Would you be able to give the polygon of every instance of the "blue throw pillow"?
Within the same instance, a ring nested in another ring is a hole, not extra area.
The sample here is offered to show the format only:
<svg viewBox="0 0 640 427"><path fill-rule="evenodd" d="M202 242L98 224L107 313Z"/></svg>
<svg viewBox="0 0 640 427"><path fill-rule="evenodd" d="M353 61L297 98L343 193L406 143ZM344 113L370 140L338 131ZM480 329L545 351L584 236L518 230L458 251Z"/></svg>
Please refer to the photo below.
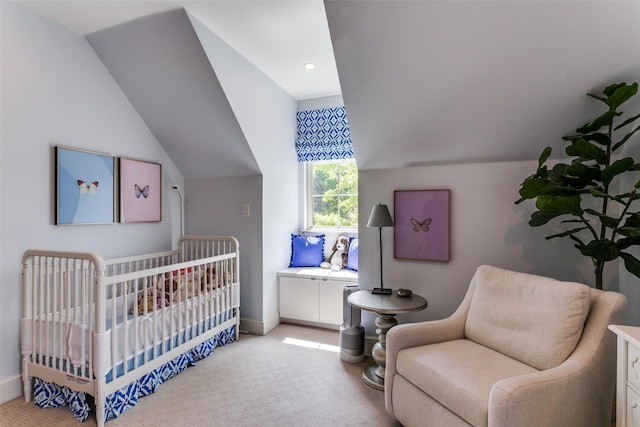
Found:
<svg viewBox="0 0 640 427"><path fill-rule="evenodd" d="M291 258L289 267L319 267L324 259L324 245L325 235L309 236L304 236L292 234L291 237L291 248L292 246Z"/></svg>
<svg viewBox="0 0 640 427"><path fill-rule="evenodd" d="M348 257L347 262L346 268L351 270L358 271L358 238L351 237L349 245Z"/></svg>

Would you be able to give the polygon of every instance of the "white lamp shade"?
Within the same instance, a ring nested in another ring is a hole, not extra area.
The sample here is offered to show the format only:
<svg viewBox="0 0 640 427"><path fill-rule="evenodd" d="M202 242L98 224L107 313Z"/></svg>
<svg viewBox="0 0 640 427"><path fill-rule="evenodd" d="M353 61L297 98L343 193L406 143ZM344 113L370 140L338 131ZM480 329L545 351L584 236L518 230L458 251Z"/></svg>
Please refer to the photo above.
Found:
<svg viewBox="0 0 640 427"><path fill-rule="evenodd" d="M378 204L373 206L367 225L367 227L390 227L394 225L394 223L389 212L387 205L382 204Z"/></svg>

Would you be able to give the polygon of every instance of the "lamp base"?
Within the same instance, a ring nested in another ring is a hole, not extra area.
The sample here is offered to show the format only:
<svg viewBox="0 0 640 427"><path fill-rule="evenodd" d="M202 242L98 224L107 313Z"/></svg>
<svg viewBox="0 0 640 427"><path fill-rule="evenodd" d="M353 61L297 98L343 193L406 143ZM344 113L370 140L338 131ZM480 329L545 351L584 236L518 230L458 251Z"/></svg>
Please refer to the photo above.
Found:
<svg viewBox="0 0 640 427"><path fill-rule="evenodd" d="M389 295L392 293L392 289L388 288L373 288L371 292L372 294Z"/></svg>

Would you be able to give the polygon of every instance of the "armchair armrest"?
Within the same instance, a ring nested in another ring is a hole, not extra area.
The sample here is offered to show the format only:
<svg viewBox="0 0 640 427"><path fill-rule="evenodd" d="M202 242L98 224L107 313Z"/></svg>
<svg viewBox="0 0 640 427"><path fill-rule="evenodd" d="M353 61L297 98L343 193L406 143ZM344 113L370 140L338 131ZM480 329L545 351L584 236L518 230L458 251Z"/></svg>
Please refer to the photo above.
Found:
<svg viewBox="0 0 640 427"><path fill-rule="evenodd" d="M396 373L396 361L398 352L402 349L431 344L464 338L464 329L466 316L466 312L457 311L452 316L441 320L413 323L398 325L390 329L386 336L385 392L385 405L388 412L393 415L391 396L394 377Z"/></svg>
<svg viewBox="0 0 640 427"><path fill-rule="evenodd" d="M488 426L529 426L550 425L573 426L602 426L611 425L615 384L616 356L615 337L605 326L622 319L627 298L617 293L592 290L592 306L581 339L573 353L560 365L552 369L499 381L493 387L489 395Z"/></svg>
<svg viewBox="0 0 640 427"><path fill-rule="evenodd" d="M611 397L613 387L601 389L600 373L595 372L602 368L585 365L578 361L568 359L565 363L555 368L521 376L509 378L496 383L491 390L489 398L488 427L508 426L533 427L542 425L575 426L602 426L611 425L612 410L602 411L603 406L611 408L613 403ZM583 404L595 395L599 396L598 400Z"/></svg>

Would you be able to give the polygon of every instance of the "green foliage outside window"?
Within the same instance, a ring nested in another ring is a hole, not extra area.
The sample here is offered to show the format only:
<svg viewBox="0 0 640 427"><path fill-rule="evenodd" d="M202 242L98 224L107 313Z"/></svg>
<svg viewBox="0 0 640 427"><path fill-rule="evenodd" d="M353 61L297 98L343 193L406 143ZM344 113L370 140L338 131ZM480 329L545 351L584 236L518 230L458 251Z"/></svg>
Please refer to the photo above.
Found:
<svg viewBox="0 0 640 427"><path fill-rule="evenodd" d="M351 160L343 160L345 161L315 162L310 166L312 180L311 191L312 227L352 227L357 228L358 222L358 173L355 161Z"/></svg>

